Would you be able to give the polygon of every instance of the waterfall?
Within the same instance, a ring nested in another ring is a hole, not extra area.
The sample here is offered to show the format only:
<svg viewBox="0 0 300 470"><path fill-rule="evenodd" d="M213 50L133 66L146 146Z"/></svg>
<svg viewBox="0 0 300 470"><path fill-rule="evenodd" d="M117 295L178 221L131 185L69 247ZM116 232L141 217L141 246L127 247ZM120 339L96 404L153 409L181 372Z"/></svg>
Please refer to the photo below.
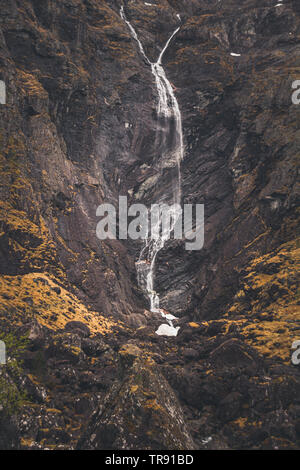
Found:
<svg viewBox="0 0 300 470"><path fill-rule="evenodd" d="M177 318L160 308L159 296L154 288L155 266L157 256L159 252L164 246L170 235L180 214L181 192L181 174L180 167L184 154L182 123L181 115L178 103L172 86L166 75L162 63L163 56L173 38L181 28L177 27L166 43L159 56L157 61L154 63L149 60L134 28L127 19L124 12L123 5L120 10L120 15L129 28L132 36L137 43L141 54L147 63L151 66L151 70L154 77L158 95L157 110L157 117L163 125L164 139L165 148L159 163L161 175L166 168L174 169L172 179L172 190L165 193L161 199L153 202L160 207L164 204L171 204L175 209L172 214L172 222L169 230L165 231L160 230L160 217L157 218L156 226L154 230L159 235L155 238L151 237L146 240L140 254L139 259L136 263L137 275L139 285L148 296L150 304L150 311L159 313L167 320L168 324L161 325L156 333L160 335L176 336L179 328L174 328L172 321ZM180 21L180 15L177 16Z"/></svg>

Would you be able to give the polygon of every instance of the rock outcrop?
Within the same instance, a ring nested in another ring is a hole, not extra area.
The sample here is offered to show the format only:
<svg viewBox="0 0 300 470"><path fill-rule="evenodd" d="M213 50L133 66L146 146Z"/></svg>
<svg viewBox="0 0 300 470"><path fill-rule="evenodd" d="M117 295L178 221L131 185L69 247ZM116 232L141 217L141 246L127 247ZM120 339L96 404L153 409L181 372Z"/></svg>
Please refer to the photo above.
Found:
<svg viewBox="0 0 300 470"><path fill-rule="evenodd" d="M99 413L96 413L87 429L83 438L78 444L78 449L121 449L125 450L136 449L162 449L191 449L195 448L184 421L184 416L179 403L174 393L151 357L143 354L142 350L133 344L128 343L122 346L119 352L120 356L120 378L106 398L105 402L102 406Z"/></svg>

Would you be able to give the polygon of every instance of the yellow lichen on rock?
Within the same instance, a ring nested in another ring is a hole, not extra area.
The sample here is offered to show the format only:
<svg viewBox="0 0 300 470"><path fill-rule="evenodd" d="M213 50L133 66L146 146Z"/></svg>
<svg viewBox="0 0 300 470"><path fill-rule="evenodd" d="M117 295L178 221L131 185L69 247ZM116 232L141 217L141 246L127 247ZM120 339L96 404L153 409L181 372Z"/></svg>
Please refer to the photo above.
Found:
<svg viewBox="0 0 300 470"><path fill-rule="evenodd" d="M35 317L39 323L53 330L62 329L69 321L80 321L88 326L92 333L96 333L105 334L111 332L117 323L97 312L90 311L76 296L68 291L60 285L54 277L47 273L32 273L21 276L0 276L0 317L10 317L12 322L18 324Z"/></svg>
<svg viewBox="0 0 300 470"><path fill-rule="evenodd" d="M293 342L300 338L298 330L300 326L300 308L299 301L300 297L299 280L300 248L300 243L298 239L282 245L275 251L254 259L246 270L248 273L244 279L242 287L235 297L235 302L229 309L226 318L232 319L233 324L242 320L235 320L235 315L246 317L239 326L239 330L247 343L254 347L265 357L274 358L289 364L291 360L291 347Z"/></svg>

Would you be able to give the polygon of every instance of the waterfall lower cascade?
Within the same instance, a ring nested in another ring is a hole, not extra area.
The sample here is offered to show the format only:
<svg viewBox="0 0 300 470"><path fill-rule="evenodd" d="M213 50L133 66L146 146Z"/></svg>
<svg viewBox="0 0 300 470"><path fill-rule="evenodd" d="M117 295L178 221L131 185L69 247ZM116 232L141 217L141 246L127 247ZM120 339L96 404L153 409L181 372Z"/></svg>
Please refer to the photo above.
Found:
<svg viewBox="0 0 300 470"><path fill-rule="evenodd" d="M160 146L164 150L160 150L160 158L157 166L161 177L165 169L171 169L172 173L172 186L162 195L158 201L152 201L160 207L166 204L171 204L175 209L172 215L170 227L165 230L160 230L160 217L157 218L156 227L152 228L152 233L155 232L158 236L149 238L145 242L136 265L138 281L139 285L149 298L151 312L160 313L165 320L169 323L160 325L156 332L158 335L173 336L177 335L179 327L174 327L173 322L177 317L160 308L159 295L154 289L154 280L156 259L159 252L164 246L167 241L180 213L181 193L181 174L180 167L184 154L182 123L181 115L178 103L172 86L166 75L162 63L163 56L173 38L181 28L179 27L174 31L166 43L159 56L156 62L152 63L147 56L135 30L126 17L123 5L120 10L120 15L128 27L139 48L140 52L147 63L151 66L151 70L154 77L158 95L157 112L157 117L160 124L160 130L156 131L160 134ZM180 15L177 16L180 21Z"/></svg>

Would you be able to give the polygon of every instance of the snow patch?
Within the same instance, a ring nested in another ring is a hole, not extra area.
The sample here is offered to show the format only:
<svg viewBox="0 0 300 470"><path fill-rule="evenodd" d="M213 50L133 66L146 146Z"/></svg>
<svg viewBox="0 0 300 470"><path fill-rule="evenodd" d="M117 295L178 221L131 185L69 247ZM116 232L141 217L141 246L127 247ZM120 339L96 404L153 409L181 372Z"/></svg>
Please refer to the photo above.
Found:
<svg viewBox="0 0 300 470"><path fill-rule="evenodd" d="M211 440L212 442L212 437L207 437L209 438L206 438L202 440L202 444L208 444Z"/></svg>
<svg viewBox="0 0 300 470"><path fill-rule="evenodd" d="M164 336L177 336L179 328L180 327L174 327L167 324L164 324L160 325L156 332L157 335Z"/></svg>

